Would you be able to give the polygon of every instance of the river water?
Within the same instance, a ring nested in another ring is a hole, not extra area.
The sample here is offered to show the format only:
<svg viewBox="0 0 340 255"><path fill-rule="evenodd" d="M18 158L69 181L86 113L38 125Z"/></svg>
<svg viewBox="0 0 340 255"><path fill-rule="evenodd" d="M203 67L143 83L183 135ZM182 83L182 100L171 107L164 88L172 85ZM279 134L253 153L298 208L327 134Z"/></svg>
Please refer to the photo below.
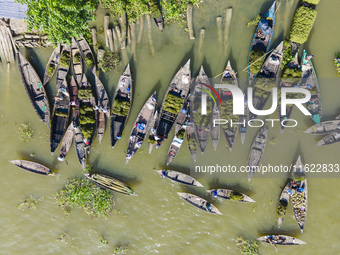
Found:
<svg viewBox="0 0 340 255"><path fill-rule="evenodd" d="M57 152L52 157L49 151L49 131L36 115L26 95L16 66L0 65L0 120L1 144L0 155L1 173L0 226L1 254L112 254L114 246L123 245L130 247L129 254L239 254L234 243L236 237L242 235L250 239L269 233L290 234L304 241L307 245L296 247L279 247L278 253L269 245L261 245L261 254L336 254L340 253L340 245L338 241L340 218L339 214L340 206L337 202L338 178L309 178L308 183L309 191L307 220L304 233L300 232L289 208L281 229L277 228L276 213L277 199L286 182L286 178L253 178L249 184L245 174L243 178L202 178L198 180L207 188L232 188L247 194L257 201L255 205L235 203L208 198L204 188L188 188L161 179L153 169L164 169L171 138L149 156L146 142L139 153L125 166L125 153L129 133L139 110L151 93L156 90L158 99L162 100L169 82L180 66L190 57L193 77L198 73L199 67L203 62L207 74L212 77L221 73L229 58L240 79L240 87L245 90L247 73L242 71L247 65L247 56L255 27L247 28L243 17L252 18L268 9L272 2L261 0L239 0L221 1L205 0L199 10L194 9L194 24L196 40L189 40L189 36L173 25L161 33L152 21L152 34L155 52L152 56L145 25L142 42L137 45L136 61L131 61L134 85L133 108L123 137L114 149L110 148L109 125L101 145L95 140L88 160L97 171L109 174L126 182L139 194L138 198L115 194L115 214L106 219L88 217L81 209L74 208L68 218L55 203L54 195L63 188L68 178L83 177L73 145L64 163L58 164ZM308 42L304 47L316 56L313 60L320 82L323 104L323 120L330 119L339 113L340 104L338 98L340 91L339 84L332 61L335 52L340 50L339 21L337 12L340 8L340 1L324 0L317 7L318 17ZM278 125L269 131L269 139L277 138L276 145L268 144L262 163L276 165L294 163L300 153L304 163L339 163L337 152L340 144L322 148L312 146L320 137L307 136L301 132L314 123L296 110L292 116L299 121L299 125L280 134ZM219 159L223 164L246 165L250 146L258 129L252 127L243 146L238 139L231 153L226 147L222 136L216 153L210 141L204 156ZM283 0L277 14L276 26L272 48L288 34L290 21L298 1ZM21 170L9 163L9 159L25 159L37 161L59 171L62 175L55 178L36 175ZM210 215L197 209L180 199L176 192L193 192L207 199L218 207L224 216ZM216 16L224 16L227 7L234 7L227 52L223 54L223 47L217 40ZM40 77L53 49L22 50L37 69ZM100 76L112 100L117 81L127 62L125 58L121 65L107 75ZM170 166L174 170L190 173L190 155L185 141L180 153ZM23 199L31 195L37 198L44 196L44 200L39 203L36 210L20 211L17 207ZM20 140L19 125L30 123L34 132L32 141L25 143ZM55 240L64 232L70 236L72 246ZM199 32L202 27L206 29L205 41L199 50ZM99 10L95 24L102 27L105 10ZM98 247L98 241L101 234L110 242L107 247ZM55 94L55 78L47 85L50 96ZM129 48L126 56L131 56Z"/></svg>

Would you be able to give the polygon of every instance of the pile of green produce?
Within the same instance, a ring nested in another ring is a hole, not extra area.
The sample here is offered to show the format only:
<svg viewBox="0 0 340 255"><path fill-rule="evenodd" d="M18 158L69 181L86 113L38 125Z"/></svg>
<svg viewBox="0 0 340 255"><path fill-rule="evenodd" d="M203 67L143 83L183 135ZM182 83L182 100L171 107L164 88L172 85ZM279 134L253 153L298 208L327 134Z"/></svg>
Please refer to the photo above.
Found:
<svg viewBox="0 0 340 255"><path fill-rule="evenodd" d="M290 32L290 40L295 43L300 44L302 44L307 41L309 35L316 19L317 15L317 11L314 9L308 7L302 6L300 6L295 13L292 24Z"/></svg>
<svg viewBox="0 0 340 255"><path fill-rule="evenodd" d="M181 97L171 94L171 92L167 94L166 98L164 103L163 110L177 115L182 107L184 102L184 98L183 100Z"/></svg>
<svg viewBox="0 0 340 255"><path fill-rule="evenodd" d="M255 48L254 47L251 51L249 59L249 63L250 67L249 66L250 71L254 74L257 74L260 70L263 64L265 59L264 54L265 56L265 52L259 49Z"/></svg>
<svg viewBox="0 0 340 255"><path fill-rule="evenodd" d="M176 133L177 138L182 139L184 139L185 131L186 133L185 128L184 130L183 128L179 130L177 134Z"/></svg>
<svg viewBox="0 0 340 255"><path fill-rule="evenodd" d="M78 97L82 99L87 99L92 97L93 96L92 91L92 89L90 88L86 89L79 89L78 93Z"/></svg>
<svg viewBox="0 0 340 255"><path fill-rule="evenodd" d="M156 142L153 136L149 136L148 141L149 144L155 144Z"/></svg>
<svg viewBox="0 0 340 255"><path fill-rule="evenodd" d="M280 200L278 205L277 212L277 216L278 218L283 217L285 216L288 204L286 200L282 200L281 202Z"/></svg>
<svg viewBox="0 0 340 255"><path fill-rule="evenodd" d="M47 73L47 76L51 77L53 74L56 68L55 64L51 63L48 67L47 70L46 75Z"/></svg>
<svg viewBox="0 0 340 255"><path fill-rule="evenodd" d="M248 20L247 24L247 28L251 27L249 26L253 26L256 25L257 26L261 19L261 16L259 14L252 20Z"/></svg>
<svg viewBox="0 0 340 255"><path fill-rule="evenodd" d="M203 126L208 127L212 122L212 101L210 100L207 101L206 110L206 115L202 115L202 108L201 101L196 101L194 104L193 119L197 126Z"/></svg>
<svg viewBox="0 0 340 255"><path fill-rule="evenodd" d="M190 138L188 140L188 145L191 151L196 151L197 149L197 144L198 146L196 139Z"/></svg>
<svg viewBox="0 0 340 255"><path fill-rule="evenodd" d="M231 119L233 123L238 122L239 118L239 116L233 114L233 100L225 100L227 101L223 101L223 103L221 107L220 108L221 114L221 118L227 120L228 120L228 122L227 124L222 126L223 131L226 132L229 130L232 132L236 132L236 131L238 127L237 125L231 125Z"/></svg>
<svg viewBox="0 0 340 255"><path fill-rule="evenodd" d="M297 193L299 192L292 194L292 202L295 208L300 208L302 206L306 207L306 201L303 193Z"/></svg>
<svg viewBox="0 0 340 255"><path fill-rule="evenodd" d="M319 4L320 0L303 0L302 3L307 3L312 5L316 5Z"/></svg>
<svg viewBox="0 0 340 255"><path fill-rule="evenodd" d="M101 68L104 73L105 73L113 69L118 65L120 61L120 57L119 54L115 53L113 53L110 51L105 51L104 56L103 54L103 59L99 62L98 67Z"/></svg>
<svg viewBox="0 0 340 255"><path fill-rule="evenodd" d="M79 121L81 126L81 130L83 135L86 140L91 140L94 134L96 120L95 117L95 111L91 105L81 104L80 106L79 113L80 111Z"/></svg>
<svg viewBox="0 0 340 255"><path fill-rule="evenodd" d="M282 73L282 79L286 82L292 83L296 83L296 84L300 83L301 79L302 71L297 69L289 68L285 68Z"/></svg>
<svg viewBox="0 0 340 255"><path fill-rule="evenodd" d="M129 101L123 100L120 98L116 98L113 103L112 111L112 115L113 114L120 116L127 116L127 115L129 112L131 105Z"/></svg>
<svg viewBox="0 0 340 255"><path fill-rule="evenodd" d="M340 53L336 53L336 56L334 60L334 63L336 67L337 72L337 76L339 76L340 78Z"/></svg>
<svg viewBox="0 0 340 255"><path fill-rule="evenodd" d="M163 17L162 16L159 5L157 0L149 0L149 3L151 15L153 18Z"/></svg>
<svg viewBox="0 0 340 255"><path fill-rule="evenodd" d="M242 201L243 199L243 195L235 191L232 191L229 196L229 199L232 201Z"/></svg>
<svg viewBox="0 0 340 255"><path fill-rule="evenodd" d="M241 236L238 236L236 240L236 245L237 245L240 252L244 255L257 255L259 251L259 247L260 247L257 241L255 241L251 242Z"/></svg>
<svg viewBox="0 0 340 255"><path fill-rule="evenodd" d="M64 117L67 118L68 116L68 110L66 109L58 109L55 111L55 115L60 117Z"/></svg>
<svg viewBox="0 0 340 255"><path fill-rule="evenodd" d="M69 68L70 62L70 52L64 51L63 52L60 57L59 65L63 68Z"/></svg>
<svg viewBox="0 0 340 255"><path fill-rule="evenodd" d="M81 57L79 52L76 52L73 57L73 62L76 63L80 63L81 61Z"/></svg>
<svg viewBox="0 0 340 255"><path fill-rule="evenodd" d="M93 57L91 53L87 53L86 57L85 55L85 60L84 60L86 64L89 68L93 67L95 63L94 62Z"/></svg>

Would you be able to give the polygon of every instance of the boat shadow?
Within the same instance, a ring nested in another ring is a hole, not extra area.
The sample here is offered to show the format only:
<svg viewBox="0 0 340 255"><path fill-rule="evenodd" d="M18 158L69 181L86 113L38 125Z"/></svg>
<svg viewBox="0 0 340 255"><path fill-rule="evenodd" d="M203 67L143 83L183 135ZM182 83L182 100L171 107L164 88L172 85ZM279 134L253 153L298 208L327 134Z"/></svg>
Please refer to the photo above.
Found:
<svg viewBox="0 0 340 255"><path fill-rule="evenodd" d="M222 182L221 181L219 178L214 178L208 185L207 189L228 189L233 190L237 192L242 193L251 197L251 195L252 195L256 193L252 190L248 188L246 188L240 184L239 183L229 184Z"/></svg>
<svg viewBox="0 0 340 255"><path fill-rule="evenodd" d="M25 160L35 162L45 166L53 170L53 172L59 173L59 171L57 170L59 163L59 161L55 157L52 164L51 163L46 161L39 157L39 155L29 154L25 152L19 151L17 151L18 158L21 160ZM32 156L33 155L35 156Z"/></svg>

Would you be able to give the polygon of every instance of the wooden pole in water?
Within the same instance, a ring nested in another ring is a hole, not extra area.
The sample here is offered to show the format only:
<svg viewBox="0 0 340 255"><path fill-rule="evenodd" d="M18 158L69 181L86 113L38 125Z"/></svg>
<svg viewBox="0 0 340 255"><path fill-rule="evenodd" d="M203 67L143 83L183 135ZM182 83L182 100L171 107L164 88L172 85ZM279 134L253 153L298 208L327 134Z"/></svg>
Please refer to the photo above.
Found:
<svg viewBox="0 0 340 255"><path fill-rule="evenodd" d="M138 36L137 43L140 43L142 39L144 26L144 16L141 16L140 19L139 31Z"/></svg>
<svg viewBox="0 0 340 255"><path fill-rule="evenodd" d="M118 40L116 32L114 28L112 29L111 29L113 37L113 40L115 52L118 52L119 48L119 40Z"/></svg>
<svg viewBox="0 0 340 255"><path fill-rule="evenodd" d="M221 45L223 44L222 37L222 16L221 18L220 16L216 18L217 25L218 39L218 40Z"/></svg>
<svg viewBox="0 0 340 255"><path fill-rule="evenodd" d="M228 48L228 41L230 28L232 15L232 8L228 8L226 11L225 29L224 34L224 52L226 55Z"/></svg>
<svg viewBox="0 0 340 255"><path fill-rule="evenodd" d="M127 40L128 38L128 43L130 46L132 42L131 39L131 27L129 24L128 29L128 33L127 38L128 36Z"/></svg>
<svg viewBox="0 0 340 255"><path fill-rule="evenodd" d="M92 36L93 47L95 50L97 43L97 41L96 28L92 28L91 30Z"/></svg>
<svg viewBox="0 0 340 255"><path fill-rule="evenodd" d="M136 33L135 29L136 25L133 21L131 24L131 33L132 49L132 54L133 56L135 62L136 60Z"/></svg>
<svg viewBox="0 0 340 255"><path fill-rule="evenodd" d="M110 16L109 15L105 15L104 18L104 25L105 41L106 47L109 47L109 41L106 31L108 30L109 26L109 20Z"/></svg>
<svg viewBox="0 0 340 255"><path fill-rule="evenodd" d="M199 54L202 50L203 43L204 41L205 33L205 29L202 28L200 31L199 44L198 48Z"/></svg>
<svg viewBox="0 0 340 255"><path fill-rule="evenodd" d="M192 5L188 5L187 8L187 23L189 31L189 36L191 40L194 40L195 39L193 27L193 7Z"/></svg>
<svg viewBox="0 0 340 255"><path fill-rule="evenodd" d="M148 34L150 46L152 55L154 55L154 47L152 38L151 27L151 18L149 14L146 15L147 19L148 29Z"/></svg>
<svg viewBox="0 0 340 255"><path fill-rule="evenodd" d="M115 27L116 34L117 32L118 42L120 42L116 44L118 45L119 43L119 46L122 40L121 32L120 27L121 26L117 25Z"/></svg>
<svg viewBox="0 0 340 255"><path fill-rule="evenodd" d="M126 49L126 43L127 27L127 23L126 14L124 14L120 17L121 25L121 31L122 29L120 45L121 46L121 50Z"/></svg>
<svg viewBox="0 0 340 255"><path fill-rule="evenodd" d="M112 52L114 52L114 45L112 31L111 29L107 29L106 32L107 37L109 41L109 45L111 53Z"/></svg>

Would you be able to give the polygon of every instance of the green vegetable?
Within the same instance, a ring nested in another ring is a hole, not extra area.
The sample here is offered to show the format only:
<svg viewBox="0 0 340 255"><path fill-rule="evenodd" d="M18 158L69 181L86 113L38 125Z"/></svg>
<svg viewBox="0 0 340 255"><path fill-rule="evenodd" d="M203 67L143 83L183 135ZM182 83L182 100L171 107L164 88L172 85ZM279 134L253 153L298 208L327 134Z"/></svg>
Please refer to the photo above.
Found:
<svg viewBox="0 0 340 255"><path fill-rule="evenodd" d="M252 20L248 20L247 27L248 28L251 26L258 25L259 21L261 20L261 16L259 14Z"/></svg>
<svg viewBox="0 0 340 255"><path fill-rule="evenodd" d="M79 52L78 52L74 54L73 58L73 62L76 63L80 63L81 61L81 57Z"/></svg>
<svg viewBox="0 0 340 255"><path fill-rule="evenodd" d="M129 101L124 100L120 98L116 98L113 103L112 111L112 115L113 114L120 116L127 116L127 115L129 112L131 105Z"/></svg>
<svg viewBox="0 0 340 255"><path fill-rule="evenodd" d="M243 199L243 195L235 191L231 191L230 196L229 194L229 199L232 201L242 201Z"/></svg>
<svg viewBox="0 0 340 255"><path fill-rule="evenodd" d="M295 13L292 24L290 32L290 40L295 43L302 44L307 41L309 35L314 24L315 20L317 16L317 11L308 7L300 6Z"/></svg>
<svg viewBox="0 0 340 255"><path fill-rule="evenodd" d="M184 130L183 128L179 130L177 134L176 133L177 138L182 139L183 139L186 131L185 132L185 128Z"/></svg>
<svg viewBox="0 0 340 255"><path fill-rule="evenodd" d="M151 15L153 18L157 18L162 16L159 5L158 6L158 1L156 0L149 0L149 4L151 13Z"/></svg>
<svg viewBox="0 0 340 255"><path fill-rule="evenodd" d="M316 5L319 4L320 0L303 0L302 3L307 3L312 5Z"/></svg>
<svg viewBox="0 0 340 255"><path fill-rule="evenodd" d="M46 74L49 78L50 77L53 75L56 68L55 64L52 63L48 66Z"/></svg>
<svg viewBox="0 0 340 255"><path fill-rule="evenodd" d="M31 124L25 125L27 124L22 124L19 128L19 132L21 136L21 140L25 142L27 142L31 140L33 135L33 131L31 127Z"/></svg>
<svg viewBox="0 0 340 255"><path fill-rule="evenodd" d="M170 112L177 115L182 107L184 102L184 99L178 96L174 95L171 92L167 94L166 98L164 103L163 110Z"/></svg>
<svg viewBox="0 0 340 255"><path fill-rule="evenodd" d="M198 146L196 139L191 138L189 137L188 141L188 145L191 151L196 151L197 149L197 144Z"/></svg>
<svg viewBox="0 0 340 255"><path fill-rule="evenodd" d="M148 142L150 144L155 144L156 142L153 136L151 138L149 135Z"/></svg>
<svg viewBox="0 0 340 255"><path fill-rule="evenodd" d="M277 217L280 218L285 216L288 204L286 200L282 200L281 202L280 200L278 205L277 212Z"/></svg>
<svg viewBox="0 0 340 255"><path fill-rule="evenodd" d="M90 98L93 96L92 93L92 89L90 88L86 89L79 89L78 93L78 97L83 99Z"/></svg>
<svg viewBox="0 0 340 255"><path fill-rule="evenodd" d="M85 55L85 60L84 60L86 64L89 68L91 68L95 65L92 54L91 53L87 53L86 57Z"/></svg>
<svg viewBox="0 0 340 255"><path fill-rule="evenodd" d="M59 66L61 66L63 68L69 68L70 62L70 52L64 51L63 52L60 57Z"/></svg>
<svg viewBox="0 0 340 255"><path fill-rule="evenodd" d="M335 57L334 62L337 72L337 76L339 76L340 78L340 62L339 64L340 60L340 53L336 53L336 59Z"/></svg>
<svg viewBox="0 0 340 255"><path fill-rule="evenodd" d="M111 51L105 51L103 58L98 65L99 69L100 67L104 73L105 73L113 69L118 65L120 61L120 57L119 54L110 52Z"/></svg>
<svg viewBox="0 0 340 255"><path fill-rule="evenodd" d="M55 115L61 117L66 117L67 119L68 115L68 111L66 111L58 109L55 111Z"/></svg>
<svg viewBox="0 0 340 255"><path fill-rule="evenodd" d="M257 74L260 70L263 64L265 59L264 54L265 56L265 52L259 49L255 48L254 47L251 51L249 61L249 65L252 65L249 67L250 71L254 74Z"/></svg>

